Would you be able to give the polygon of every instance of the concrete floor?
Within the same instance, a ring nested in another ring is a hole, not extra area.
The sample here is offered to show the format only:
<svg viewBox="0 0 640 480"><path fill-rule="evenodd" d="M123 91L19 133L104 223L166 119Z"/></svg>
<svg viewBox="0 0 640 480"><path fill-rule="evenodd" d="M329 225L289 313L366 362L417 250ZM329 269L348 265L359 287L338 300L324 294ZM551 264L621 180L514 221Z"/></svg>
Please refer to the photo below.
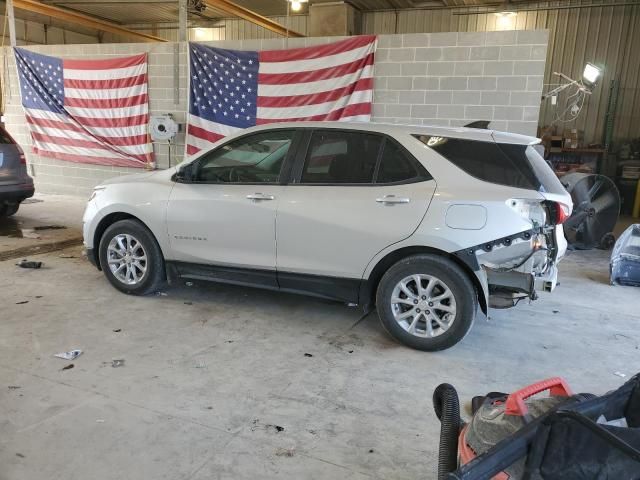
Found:
<svg viewBox="0 0 640 480"><path fill-rule="evenodd" d="M166 294L141 298L122 295L79 255L79 247L32 257L46 263L41 270L19 269L12 260L0 262L0 479L130 479L381 478L408 479L435 478L439 425L431 406L432 389L445 380L458 388L463 402L491 390L511 391L539 379L560 374L577 390L602 393L623 383L616 371L630 376L640 370L638 326L640 289L608 286L608 252L574 252L561 264L561 284L553 294L511 310L491 311L490 320L479 318L469 336L453 349L435 354L416 352L395 343L384 334L374 313L355 327L360 311L316 299L231 286L201 285L166 288ZM52 357L55 353L76 348L85 350L73 363ZM125 359L124 367L112 368L113 359Z"/></svg>

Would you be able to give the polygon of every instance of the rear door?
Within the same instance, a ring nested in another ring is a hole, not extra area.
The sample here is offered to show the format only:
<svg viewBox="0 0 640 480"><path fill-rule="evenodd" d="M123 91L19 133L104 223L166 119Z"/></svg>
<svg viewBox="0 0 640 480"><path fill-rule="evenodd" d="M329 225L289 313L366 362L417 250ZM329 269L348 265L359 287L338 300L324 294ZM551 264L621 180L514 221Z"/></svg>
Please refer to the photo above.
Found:
<svg viewBox="0 0 640 480"><path fill-rule="evenodd" d="M380 250L411 235L419 225L426 212L436 186L435 182L420 163L391 137L363 131L328 129L307 131L306 148L301 149L296 160L292 182L284 190L278 208L276 229L278 280L282 289L298 289L302 275L360 280L368 263ZM310 278L311 282L323 283L321 278Z"/></svg>
<svg viewBox="0 0 640 480"><path fill-rule="evenodd" d="M8 185L21 183L23 178L26 174L26 168L22 151L20 148L4 129L0 128L0 185Z"/></svg>

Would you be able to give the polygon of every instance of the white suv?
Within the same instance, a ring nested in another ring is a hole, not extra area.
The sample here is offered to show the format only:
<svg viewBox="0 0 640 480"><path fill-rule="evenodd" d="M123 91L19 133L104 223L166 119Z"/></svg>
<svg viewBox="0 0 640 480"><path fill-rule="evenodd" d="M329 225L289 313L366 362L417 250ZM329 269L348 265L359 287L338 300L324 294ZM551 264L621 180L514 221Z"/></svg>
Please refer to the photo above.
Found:
<svg viewBox="0 0 640 480"><path fill-rule="evenodd" d="M156 290L168 279L210 280L313 295L361 305L367 311L375 305L385 329L396 339L419 350L441 350L456 344L469 331L479 306L486 314L488 307L510 307L522 298L536 299L536 290L550 291L556 286L556 265L567 249L561 224L571 212L571 198L532 145L536 138L479 129L325 122L277 124L252 128L224 139L172 169L116 178L96 187L84 214L84 242L89 258L116 288L126 293L145 294Z"/></svg>

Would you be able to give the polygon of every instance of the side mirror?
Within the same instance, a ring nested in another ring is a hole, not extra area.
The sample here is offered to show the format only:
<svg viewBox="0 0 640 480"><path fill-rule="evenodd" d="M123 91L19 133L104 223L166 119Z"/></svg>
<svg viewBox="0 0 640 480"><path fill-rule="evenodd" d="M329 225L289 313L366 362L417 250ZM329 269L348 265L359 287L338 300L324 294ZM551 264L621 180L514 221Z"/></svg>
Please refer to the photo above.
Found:
<svg viewBox="0 0 640 480"><path fill-rule="evenodd" d="M178 183L187 183L191 181L192 173L191 174L192 169L190 164L189 164L177 170L173 177L173 180Z"/></svg>

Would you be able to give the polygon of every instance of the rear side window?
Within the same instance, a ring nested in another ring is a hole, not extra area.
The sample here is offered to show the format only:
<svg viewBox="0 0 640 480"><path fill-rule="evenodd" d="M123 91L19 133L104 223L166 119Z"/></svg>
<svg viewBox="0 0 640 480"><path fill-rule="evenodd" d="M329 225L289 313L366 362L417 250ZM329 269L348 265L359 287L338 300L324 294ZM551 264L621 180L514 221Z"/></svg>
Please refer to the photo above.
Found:
<svg viewBox="0 0 640 480"><path fill-rule="evenodd" d="M425 170L420 168L415 160L411 158L397 145L393 141L386 140L384 145L376 182L378 184L399 182L411 180L420 177L429 177Z"/></svg>
<svg viewBox="0 0 640 480"><path fill-rule="evenodd" d="M331 131L313 131L301 180L302 183L312 183L335 184L343 183L350 184L360 184L373 183L374 175L382 138L378 136L357 132Z"/></svg>
<svg viewBox="0 0 640 480"><path fill-rule="evenodd" d="M515 151L511 149L512 145L500 145L496 143L461 139L416 135L419 140L467 173L481 180L512 187L528 189L540 190L542 185L526 155L516 155ZM527 147L519 144L518 147Z"/></svg>
<svg viewBox="0 0 640 480"><path fill-rule="evenodd" d="M513 162L529 163L540 185L538 190L542 192L557 194L566 194L566 190L549 165L533 146L526 145L500 144L500 147L506 155L510 157Z"/></svg>

